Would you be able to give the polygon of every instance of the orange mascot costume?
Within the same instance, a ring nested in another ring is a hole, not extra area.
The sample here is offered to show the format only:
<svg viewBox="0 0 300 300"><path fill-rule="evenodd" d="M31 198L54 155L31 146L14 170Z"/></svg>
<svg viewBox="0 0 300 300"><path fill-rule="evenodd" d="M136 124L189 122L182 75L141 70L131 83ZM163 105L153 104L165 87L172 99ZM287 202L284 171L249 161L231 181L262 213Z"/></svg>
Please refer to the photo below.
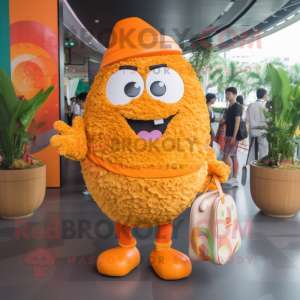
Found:
<svg viewBox="0 0 300 300"><path fill-rule="evenodd" d="M131 227L153 227L159 225L155 246L150 256L150 262L156 273L163 279L174 280L189 276L192 268L189 258L184 254L171 248L172 221L190 206L198 192L202 191L208 182L210 175L214 173L218 175L221 182L226 181L230 170L223 162L217 162L214 151L209 147L210 137L209 116L202 87L193 69L182 55L182 51L171 37L163 36L151 26L139 18L129 18L120 21L115 25L110 41L109 47L106 51L99 71L87 97L83 118L75 117L72 128L61 121L55 122L54 128L62 134L52 137L51 144L58 148L61 155L81 162L83 175L88 189L103 212L115 222L119 246L101 253L97 261L97 268L101 274L113 276L124 276L140 264L140 256L135 239L131 234ZM217 189L213 181L210 185L210 190Z"/></svg>

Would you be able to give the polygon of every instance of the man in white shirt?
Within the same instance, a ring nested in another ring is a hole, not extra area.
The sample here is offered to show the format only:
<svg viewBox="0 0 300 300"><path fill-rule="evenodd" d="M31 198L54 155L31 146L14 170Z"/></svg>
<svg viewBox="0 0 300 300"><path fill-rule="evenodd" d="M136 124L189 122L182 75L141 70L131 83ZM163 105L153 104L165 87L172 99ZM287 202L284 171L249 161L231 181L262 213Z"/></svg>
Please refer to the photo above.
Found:
<svg viewBox="0 0 300 300"><path fill-rule="evenodd" d="M74 118L78 116L82 117L83 113L83 109L81 107L80 102L80 98L79 98L81 94L85 94L84 93L80 93L80 94L76 96L76 102L74 106L74 115L73 113Z"/></svg>
<svg viewBox="0 0 300 300"><path fill-rule="evenodd" d="M79 94L78 97L78 103L80 107L80 112L79 114L82 118L83 116L83 114L85 105L85 101L87 96L87 92L83 92Z"/></svg>
<svg viewBox="0 0 300 300"><path fill-rule="evenodd" d="M253 103L249 105L246 114L245 122L250 124L249 135L249 139L250 143L248 156L246 164L250 164L251 161L263 158L265 156L268 154L268 143L266 139L262 137L262 133L263 134L267 132L264 130L254 129L255 127L260 126L268 126L264 116L263 111L265 108L265 101L267 98L267 91L260 87L257 91L257 100Z"/></svg>
<svg viewBox="0 0 300 300"><path fill-rule="evenodd" d="M74 111L74 107L76 103L76 97L73 97L69 100L71 100L71 105L70 106L72 111Z"/></svg>
<svg viewBox="0 0 300 300"><path fill-rule="evenodd" d="M76 103L74 106L74 118L78 116L82 116L80 114L81 112L80 105Z"/></svg>
<svg viewBox="0 0 300 300"><path fill-rule="evenodd" d="M74 119L74 115L75 113L74 110L75 112L75 107L77 103L76 102L76 97L73 97L69 100L71 100L71 105L72 119Z"/></svg>

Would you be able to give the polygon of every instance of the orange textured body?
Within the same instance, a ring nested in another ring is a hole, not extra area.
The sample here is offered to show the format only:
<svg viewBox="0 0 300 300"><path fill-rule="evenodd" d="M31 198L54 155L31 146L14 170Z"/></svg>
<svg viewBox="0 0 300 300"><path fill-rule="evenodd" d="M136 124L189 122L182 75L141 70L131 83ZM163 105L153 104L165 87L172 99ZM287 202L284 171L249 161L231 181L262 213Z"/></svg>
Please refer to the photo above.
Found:
<svg viewBox="0 0 300 300"><path fill-rule="evenodd" d="M151 166L164 170L182 165L186 168L195 168L195 173L178 177L153 179L127 177L100 168L87 158L82 163L83 174L88 188L101 209L113 220L132 227L149 227L167 223L171 221L189 207L204 183L207 176L207 165L204 161L215 155L208 146L210 140L208 112L202 87L189 63L180 55L168 55L164 56L158 56L128 59L114 64L100 70L88 96L83 117L86 128L88 144L90 151L107 162L127 167L147 168ZM166 64L180 75L184 83L185 91L181 100L173 104L168 104L152 98L146 91L137 99L133 99L129 104L113 106L106 98L105 89L107 82L111 75L123 65L130 65L137 66L139 74L146 80L150 65L162 64ZM155 144L156 148L152 147L150 140L133 144L139 138L127 123L126 118L130 119L147 120L167 118L171 115L176 115L169 124L164 134ZM228 169L221 163L219 173L226 180ZM199 165L203 166L197 171Z"/></svg>
<svg viewBox="0 0 300 300"><path fill-rule="evenodd" d="M194 71L182 55L158 56L131 58L103 68L98 73L87 98L83 118L77 117L71 129L62 122L55 123L55 129L68 136L56 136L52 138L51 144L59 148L60 154L73 159L81 161L84 179L94 199L102 210L106 214L113 220L132 227L149 227L169 223L191 205L197 193L202 190L208 181L208 174L217 173L221 182L226 181L230 170L223 162L218 162L212 149L208 146L210 141L208 112L202 87ZM123 65L131 65L136 66L140 75L145 81L150 71L148 66L166 63L168 67L176 71L180 76L184 84L184 94L180 101L170 104L153 99L145 89L141 96L124 105L114 105L108 101L105 89L108 79ZM144 169L151 168L166 170L173 168L193 168L195 172L182 176L166 178L137 178L114 173L98 166L87 157L88 150L107 163L119 165L123 167ZM141 141L128 124L126 119L141 120L153 120L167 118L171 115L175 115L167 127L162 137L155 141ZM212 181L210 190L217 189Z"/></svg>

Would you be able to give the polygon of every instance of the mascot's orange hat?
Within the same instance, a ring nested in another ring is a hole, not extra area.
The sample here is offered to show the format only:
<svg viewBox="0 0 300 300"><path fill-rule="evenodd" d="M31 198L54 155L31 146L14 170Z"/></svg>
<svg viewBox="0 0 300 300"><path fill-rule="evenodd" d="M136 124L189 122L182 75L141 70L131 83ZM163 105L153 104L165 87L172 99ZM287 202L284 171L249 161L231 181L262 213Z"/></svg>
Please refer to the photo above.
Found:
<svg viewBox="0 0 300 300"><path fill-rule="evenodd" d="M130 18L124 19L115 24L109 43L109 48L105 51L102 63L101 64L101 68L105 67L121 60L124 60L132 57L136 57L175 54L182 55L182 51L179 46L171 37L162 35L149 24L139 18L134 17Z"/></svg>

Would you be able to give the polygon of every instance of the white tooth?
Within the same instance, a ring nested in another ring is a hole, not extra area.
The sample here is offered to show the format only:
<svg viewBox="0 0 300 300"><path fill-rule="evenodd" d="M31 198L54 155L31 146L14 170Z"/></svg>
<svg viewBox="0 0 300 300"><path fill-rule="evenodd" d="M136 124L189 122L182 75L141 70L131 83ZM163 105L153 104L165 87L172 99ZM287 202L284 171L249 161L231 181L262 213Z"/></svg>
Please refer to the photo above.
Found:
<svg viewBox="0 0 300 300"><path fill-rule="evenodd" d="M164 119L160 119L158 120L154 120L154 124L157 125L164 124Z"/></svg>

